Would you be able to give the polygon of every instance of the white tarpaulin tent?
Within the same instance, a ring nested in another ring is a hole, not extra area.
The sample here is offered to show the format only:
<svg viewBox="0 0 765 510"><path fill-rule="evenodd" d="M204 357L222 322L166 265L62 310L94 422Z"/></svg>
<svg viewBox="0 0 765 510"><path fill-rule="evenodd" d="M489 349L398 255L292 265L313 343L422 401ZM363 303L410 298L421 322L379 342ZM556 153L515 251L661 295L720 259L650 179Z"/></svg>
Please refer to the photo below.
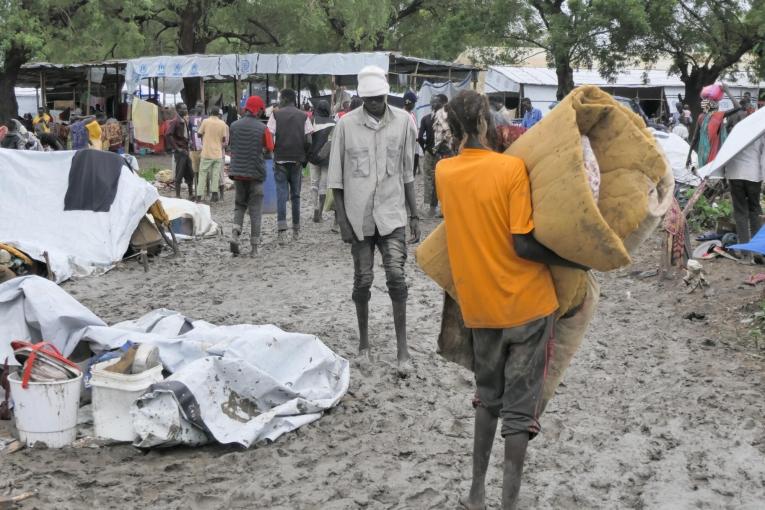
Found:
<svg viewBox="0 0 765 510"><path fill-rule="evenodd" d="M424 116L431 112L430 102L433 96L440 94L444 94L450 99L454 98L460 91L471 89L472 83L471 84L472 77L468 77L459 83L451 82L433 83L429 81L425 81L417 93L417 100L415 108L415 112L417 117L418 125Z"/></svg>
<svg viewBox="0 0 765 510"><path fill-rule="evenodd" d="M159 78L174 79L177 85L179 78L216 78L233 77L244 78L253 74L292 74L315 75L354 75L367 65L377 65L387 72L390 64L391 52L362 52L360 53L294 54L265 54L255 53L249 54L160 56L132 59L127 61L125 79L126 89L131 92L137 89L142 79Z"/></svg>
<svg viewBox="0 0 765 510"><path fill-rule="evenodd" d="M12 340L49 340L65 355L70 354L79 341L88 341L94 351L117 348L129 341L157 345L164 368L173 374L163 382L157 383L133 405L131 416L141 447L170 446L176 444L200 444L212 441L248 446L264 440L273 440L283 434L320 418L323 411L336 405L348 390L350 378L349 363L312 335L286 332L272 325L246 325L218 326L202 321L196 321L167 310L155 310L138 319L108 326L54 283L36 276L12 279L0 285L0 356L15 365L10 346Z"/></svg>
<svg viewBox="0 0 765 510"><path fill-rule="evenodd" d="M692 186L696 186L700 184L701 180L698 176L693 174L690 169L686 167L686 162L688 154L690 150L690 145L679 136L673 133L668 133L649 128L651 132L663 151L672 169L675 181L684 184ZM691 162L693 167L697 167L697 155L694 150Z"/></svg>
<svg viewBox="0 0 765 510"><path fill-rule="evenodd" d="M699 176L703 178L720 179L725 177L723 170L725 164L759 138L765 135L765 108L753 113L735 125L735 127L729 134L714 160L698 170Z"/></svg>
<svg viewBox="0 0 765 510"><path fill-rule="evenodd" d="M137 90L142 79L149 78L165 78L174 79L174 83L178 84L178 79L193 77L221 77L221 55L204 55L196 54L194 55L157 56L127 60L125 74L125 87L129 94ZM224 68L234 76L236 72L236 61L231 66L231 59L227 59Z"/></svg>
<svg viewBox="0 0 765 510"><path fill-rule="evenodd" d="M315 54L302 53L296 54L248 54L238 55L239 69L239 76L245 77L251 74L291 74L314 75L355 75L364 67L368 65L375 65L387 72L389 70L390 52L360 52L358 53L337 53Z"/></svg>
<svg viewBox="0 0 765 510"><path fill-rule="evenodd" d="M489 66L485 83L485 93L521 93L532 100L533 105L544 113L548 111L548 106L556 102L557 76L554 69L534 67L500 66ZM594 85L607 88L661 88L666 99L668 111L674 111L674 104L677 100L677 93L684 94L684 85L678 76L669 75L667 71L651 69L650 70L628 69L621 72L612 80L605 79L595 70L574 70L574 82L576 86L585 85ZM759 90L765 84L752 82L746 73L735 73L735 82L728 82L732 93L739 98L745 92L749 92L756 98ZM723 110L732 108L728 101L719 105Z"/></svg>
<svg viewBox="0 0 765 510"><path fill-rule="evenodd" d="M70 167L76 151L41 152L0 149L0 242L11 244L26 253L35 260L45 262L43 253L47 251L56 282L62 282L74 276L83 276L108 270L124 256L133 233L150 206L158 199L158 192L154 187L133 173L126 164L122 166L115 198L108 213L83 210L64 211L64 200L69 184Z"/></svg>

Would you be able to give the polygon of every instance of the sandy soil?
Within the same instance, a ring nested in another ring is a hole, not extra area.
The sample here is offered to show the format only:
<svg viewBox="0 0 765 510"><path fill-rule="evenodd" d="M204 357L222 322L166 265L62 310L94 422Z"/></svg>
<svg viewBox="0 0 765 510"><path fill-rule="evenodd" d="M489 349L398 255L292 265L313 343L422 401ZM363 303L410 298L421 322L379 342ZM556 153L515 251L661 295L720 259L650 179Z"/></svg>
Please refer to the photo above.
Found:
<svg viewBox="0 0 765 510"><path fill-rule="evenodd" d="M680 280L639 279L632 273L657 267L657 242L645 244L632 268L600 276L604 296L585 342L542 421L544 431L530 446L519 507L547 509L685 509L753 509L765 507L765 363L762 339L758 347L741 320L751 316L761 291L739 285L754 270L725 260L706 264L712 284L711 293L687 295ZM37 489L39 496L24 503L20 508L145 508L402 509L455 508L457 497L469 487L472 443L472 374L441 359L435 352L442 296L440 290L417 269L411 249L407 269L410 286L409 335L418 375L402 381L394 376L395 342L382 268L377 266L371 306L370 327L376 366L364 374L353 361L351 389L340 405L317 422L279 439L276 443L246 450L223 446L141 451L130 446L53 450L23 450L0 460L0 493L6 483L15 493ZM287 330L314 333L341 355L353 358L356 344L355 317L351 300L352 264L349 250L330 230L330 222L305 224L301 240L282 248L275 243L275 217L264 220L264 244L258 259L232 259L222 238L183 243L183 258L155 258L146 274L136 262L124 263L105 276L64 283L64 288L109 323L137 317L155 307L166 307L219 324L273 323ZM496 441L488 482L489 508L500 508L502 442ZM213 215L229 233L234 193L227 194L223 203L213 204ZM691 310L706 314L701 322L683 319ZM422 222L427 232L436 226L433 220ZM303 218L310 218L309 205L304 203Z"/></svg>

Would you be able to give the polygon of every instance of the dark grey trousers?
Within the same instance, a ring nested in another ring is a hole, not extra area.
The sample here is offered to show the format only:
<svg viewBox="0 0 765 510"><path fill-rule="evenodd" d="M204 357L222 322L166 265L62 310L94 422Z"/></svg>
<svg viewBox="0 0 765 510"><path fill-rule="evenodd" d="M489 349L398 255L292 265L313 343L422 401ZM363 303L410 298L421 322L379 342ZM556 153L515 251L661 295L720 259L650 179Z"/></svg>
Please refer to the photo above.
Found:
<svg viewBox="0 0 765 510"><path fill-rule="evenodd" d="M386 275L386 279L389 295L392 301L401 302L406 301L408 294L408 290L405 277L405 263L407 259L407 252L405 234L405 227L396 229L388 235L382 236L376 230L375 235L366 237L362 240L354 239L351 248L354 264L354 283L352 297L353 301L359 303L365 303L369 301L371 296L370 290L374 276L373 271L375 247L380 250Z"/></svg>
<svg viewBox="0 0 765 510"><path fill-rule="evenodd" d="M251 224L251 243L255 243L260 238L261 230L262 211L264 195L263 182L251 181L235 180L235 197L234 228L242 232L245 212L249 212Z"/></svg>
<svg viewBox="0 0 765 510"><path fill-rule="evenodd" d="M760 217L762 214L762 209L760 203L761 187L762 183L730 178L729 183L733 209L733 215L736 227L737 238L739 243L746 243L750 241L752 236L756 234L762 226Z"/></svg>

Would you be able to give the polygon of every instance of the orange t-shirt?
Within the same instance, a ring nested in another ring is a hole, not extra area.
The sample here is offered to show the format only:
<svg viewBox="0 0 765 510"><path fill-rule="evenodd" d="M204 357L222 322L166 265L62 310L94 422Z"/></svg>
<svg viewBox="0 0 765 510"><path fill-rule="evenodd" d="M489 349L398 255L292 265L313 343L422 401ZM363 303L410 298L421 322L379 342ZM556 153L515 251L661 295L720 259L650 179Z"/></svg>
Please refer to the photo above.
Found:
<svg viewBox="0 0 765 510"><path fill-rule="evenodd" d="M445 221L449 259L463 317L467 327L500 329L518 326L549 315L557 310L558 303L549 268L543 264L520 258L513 248L512 234L527 234L534 229L529 181L523 160L484 149L464 149L458 156L441 160L437 165L435 174L437 191Z"/></svg>

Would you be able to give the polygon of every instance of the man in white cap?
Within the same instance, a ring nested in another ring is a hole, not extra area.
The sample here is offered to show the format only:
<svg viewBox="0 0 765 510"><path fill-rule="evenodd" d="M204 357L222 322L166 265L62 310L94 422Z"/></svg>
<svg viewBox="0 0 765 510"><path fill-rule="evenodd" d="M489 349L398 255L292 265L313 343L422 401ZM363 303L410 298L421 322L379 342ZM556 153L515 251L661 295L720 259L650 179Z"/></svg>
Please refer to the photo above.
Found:
<svg viewBox="0 0 765 510"><path fill-rule="evenodd" d="M408 112L387 105L389 87L385 71L375 66L366 66L358 75L358 95L363 99L363 107L351 111L340 119L333 134L329 166L328 185L333 191L338 221L343 241L352 245L351 251L354 263L354 281L352 297L356 307L359 330L359 352L362 357L369 358L368 324L370 289L372 285L375 247L380 250L386 274L388 292L392 302L395 329L397 340L397 372L400 377L406 377L410 369L406 332L406 302L408 293L404 269L407 253L406 227L408 222L414 243L419 241L420 233L414 186L414 150L417 134Z"/></svg>

